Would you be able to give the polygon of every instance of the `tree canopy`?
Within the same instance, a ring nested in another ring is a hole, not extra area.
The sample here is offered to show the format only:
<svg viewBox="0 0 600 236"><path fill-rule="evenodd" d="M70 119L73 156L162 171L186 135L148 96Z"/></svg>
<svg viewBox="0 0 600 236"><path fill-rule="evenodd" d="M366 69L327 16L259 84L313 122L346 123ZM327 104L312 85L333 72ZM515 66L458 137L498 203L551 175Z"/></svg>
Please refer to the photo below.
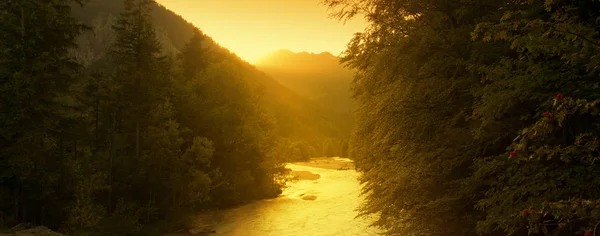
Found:
<svg viewBox="0 0 600 236"><path fill-rule="evenodd" d="M79 2L63 0L0 2L0 112L0 228L22 222L41 224L75 235L157 235L164 231L186 226L190 213L211 208L232 206L259 199L275 197L281 193L283 158L276 145L280 136L272 112L267 112L260 84L248 79L257 77L258 72L183 20L150 0L126 0L81 7ZM186 27L173 29L186 37L186 43L166 41L165 34L156 28L156 18L162 16ZM81 12L100 5L112 11L113 17L104 22ZM79 20L89 24L85 27Z"/></svg>
<svg viewBox="0 0 600 236"><path fill-rule="evenodd" d="M366 185L362 192L368 197L360 211L365 215L377 215L376 225L391 235L420 235L529 234L557 235L590 233L600 218L596 215L598 163L593 160L598 153L596 143L597 129L596 104L598 83L599 15L598 1L473 1L409 0L341 1L325 0L336 18L343 20L364 15L370 26L363 32L357 33L348 46L343 59L346 66L358 70L352 89L358 101L357 121L350 146Z"/></svg>

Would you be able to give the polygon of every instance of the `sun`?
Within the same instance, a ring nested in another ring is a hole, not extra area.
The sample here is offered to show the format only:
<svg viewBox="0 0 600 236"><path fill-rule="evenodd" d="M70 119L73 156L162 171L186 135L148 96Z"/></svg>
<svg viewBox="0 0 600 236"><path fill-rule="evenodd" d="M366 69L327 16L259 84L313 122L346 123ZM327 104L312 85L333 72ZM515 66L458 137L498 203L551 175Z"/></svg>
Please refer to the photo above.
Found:
<svg viewBox="0 0 600 236"><path fill-rule="evenodd" d="M278 49L270 48L250 48L245 45L238 45L234 44L229 46L224 46L227 48L233 53L245 61L249 62L249 63L253 64L257 63L265 54L274 51Z"/></svg>

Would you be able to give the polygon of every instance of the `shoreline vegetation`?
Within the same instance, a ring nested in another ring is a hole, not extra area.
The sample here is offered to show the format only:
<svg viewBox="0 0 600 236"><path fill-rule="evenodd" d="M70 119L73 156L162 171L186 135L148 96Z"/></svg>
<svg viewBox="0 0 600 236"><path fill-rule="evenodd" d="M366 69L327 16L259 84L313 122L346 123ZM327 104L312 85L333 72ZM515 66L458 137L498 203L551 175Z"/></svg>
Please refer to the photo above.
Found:
<svg viewBox="0 0 600 236"><path fill-rule="evenodd" d="M197 212L189 226L182 229L172 231L163 235L167 236L201 235L209 235L217 232L212 229L219 221L219 212L224 209L215 209L201 212ZM352 160L346 158L332 157L320 157L316 158L312 158L307 161L295 162L287 163L294 165L316 168L342 171L347 170L354 170L354 164ZM65 236L65 235L53 231L43 226L35 226L26 223L22 223L4 232L0 232L0 236L32 235ZM316 180L320 178L320 174L315 174L309 171L298 171L287 168L286 169L285 173L295 180ZM306 195L303 199L308 201L317 199L316 197L311 195Z"/></svg>
<svg viewBox="0 0 600 236"><path fill-rule="evenodd" d="M330 157L320 157L318 158L311 158L310 160L301 162L292 162L288 164L317 168L335 170L355 170L354 162L349 159L345 159L336 157L328 158ZM286 174L290 175L295 180L316 180L320 178L320 174L315 174L309 171L305 171L293 170L289 168L286 168Z"/></svg>
<svg viewBox="0 0 600 236"><path fill-rule="evenodd" d="M312 158L308 161L300 162L291 162L290 164L298 165L303 166L326 169L341 170L355 170L354 162L350 159L335 157L320 157L318 158Z"/></svg>

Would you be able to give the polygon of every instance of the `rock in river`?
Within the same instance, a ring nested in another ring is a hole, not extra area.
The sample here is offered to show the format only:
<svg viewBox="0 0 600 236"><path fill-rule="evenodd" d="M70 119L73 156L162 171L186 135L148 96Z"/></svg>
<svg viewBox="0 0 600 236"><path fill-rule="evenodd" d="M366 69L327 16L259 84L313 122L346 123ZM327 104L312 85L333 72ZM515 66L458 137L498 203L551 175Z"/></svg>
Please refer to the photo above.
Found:
<svg viewBox="0 0 600 236"><path fill-rule="evenodd" d="M303 200L307 200L312 201L317 199L317 196L313 195L306 195L302 197Z"/></svg>

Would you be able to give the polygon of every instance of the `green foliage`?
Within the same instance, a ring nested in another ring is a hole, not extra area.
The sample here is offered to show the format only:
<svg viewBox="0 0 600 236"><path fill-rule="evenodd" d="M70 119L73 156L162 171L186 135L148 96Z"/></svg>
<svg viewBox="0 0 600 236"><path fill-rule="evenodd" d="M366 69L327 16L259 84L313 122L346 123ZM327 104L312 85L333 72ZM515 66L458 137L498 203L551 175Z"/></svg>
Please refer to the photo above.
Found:
<svg viewBox="0 0 600 236"><path fill-rule="evenodd" d="M511 126L514 139L508 150L517 157L506 160L506 153L498 158L490 158L479 163L479 177L489 179L490 189L477 205L487 213L487 218L479 223L478 231L487 232L498 230L509 232L517 231L555 235L560 235L570 232L581 234L592 229L599 220L595 208L588 204L599 197L595 188L598 184L595 160L598 148L594 141L598 134L596 103L598 82L598 31L599 3L592 1L558 2L545 1L520 5L511 5L498 22L482 23L475 30L473 36L485 40L498 40L507 42L515 52L515 56L503 58L497 65L487 68L486 78L490 82L482 89L481 116L486 123L496 126L500 117L523 121ZM500 83L509 88L498 89ZM511 191L498 191L505 188L515 189Z"/></svg>
<svg viewBox="0 0 600 236"><path fill-rule="evenodd" d="M79 125L75 108L76 103L70 93L72 86L77 81L77 74L81 68L68 52L75 47L74 39L83 28L70 14L69 4L74 1L58 0L2 1L0 5L0 90L0 183L2 191L0 210L13 223L25 221L56 226L65 218L62 212L53 210L66 207L71 197L64 191L70 191L72 187L66 181L67 160L78 157L81 152L75 127Z"/></svg>
<svg viewBox="0 0 600 236"><path fill-rule="evenodd" d="M480 78L467 67L482 53L489 50L482 44L470 42L470 33L479 19L483 19L494 10L494 6L480 5L473 1L390 1L382 0L366 2L354 5L349 1L325 1L332 7L341 9L337 16L344 19L357 13L366 15L370 24L365 32L357 34L349 44L343 59L348 67L359 70L352 87L358 103L356 127L349 144L358 169L363 172L362 180L365 184L363 191L367 198L361 209L362 215L375 215L378 219L374 225L392 235L474 235L475 222L471 218L476 214L470 206L472 193L463 187L463 183L470 175L469 166L473 157L480 154L479 143L470 131L475 126L468 119L473 101L470 89Z"/></svg>
<svg viewBox="0 0 600 236"><path fill-rule="evenodd" d="M490 189L486 193L486 197L478 202L478 207L489 213L487 219L479 224L479 230L483 232L491 231L494 226L512 234L517 229L526 230L530 233L541 233L555 235L570 232L584 232L591 229L599 220L596 206L591 203L599 197L600 193L589 187L600 184L597 177L596 163L598 153L597 126L593 120L600 114L597 106L598 100L590 102L582 99L575 100L569 97L556 103L553 113L546 113L546 117L542 117L530 126L523 129L513 142L510 158L495 158L482 163L478 175L483 178L493 176L498 179L492 182ZM509 187L515 188L511 191L501 191ZM505 168L500 172L497 168Z"/></svg>
<svg viewBox="0 0 600 236"><path fill-rule="evenodd" d="M228 60L208 64L203 67L201 63L196 67L185 67L187 58L183 57L184 72L181 79L182 85L177 86L185 90L177 94L190 97L177 99L181 101L186 100L188 104L178 102L179 118L192 134L198 134L208 138L214 142L215 151L212 163L220 172L217 186L212 194L220 195L213 198L216 203L230 205L261 197L261 189L255 186L268 183L272 176L271 170L267 169L260 165L265 160L271 141L271 130L272 126L259 106L251 88L245 80L240 61ZM184 51L184 55L203 55L210 59L210 52L203 49L202 44L193 40L206 40L196 36ZM239 178L239 175L249 175L248 178Z"/></svg>
<svg viewBox="0 0 600 236"><path fill-rule="evenodd" d="M444 235L501 234L580 235L591 232L599 220L595 203L599 197L597 176L598 134L597 104L598 70L600 3L593 1L400 1L379 0L355 4L351 1L325 1L330 7L341 9L334 15L344 20L363 13L370 24L366 31L358 34L349 44L344 59L347 65L358 70L353 89L358 100L357 125L350 143L351 152L363 174L367 199L361 209L364 215L376 215L379 220L374 224L392 235Z"/></svg>
<svg viewBox="0 0 600 236"><path fill-rule="evenodd" d="M273 118L263 110L258 87L248 83L248 77L255 76L246 63L220 47L185 21L150 0L103 1L101 5L91 2L91 7L103 7L119 15L108 28L89 18L91 14L75 13L84 21L93 24L92 28L111 35L80 35L82 28L71 14L71 7L80 8L68 0L0 2L0 92L0 201L1 227L25 221L45 225L76 235L155 235L189 223L188 215L200 210L217 206L229 206L280 194L282 183L282 159L275 155L275 135ZM170 37L185 35L187 44L179 38L173 44L183 51L173 58L164 43L164 36L155 29L156 16L178 23ZM78 43L88 41L93 48L76 47L76 38Z"/></svg>
<svg viewBox="0 0 600 236"><path fill-rule="evenodd" d="M74 159L68 160L67 166L71 171L71 175L74 182L74 200L66 210L69 214L64 226L71 231L93 231L99 228L106 215L106 208L101 204L95 201L95 196L98 192L107 191L110 187L107 183L107 177L105 172L95 167L101 163L94 160L89 153L87 155Z"/></svg>

